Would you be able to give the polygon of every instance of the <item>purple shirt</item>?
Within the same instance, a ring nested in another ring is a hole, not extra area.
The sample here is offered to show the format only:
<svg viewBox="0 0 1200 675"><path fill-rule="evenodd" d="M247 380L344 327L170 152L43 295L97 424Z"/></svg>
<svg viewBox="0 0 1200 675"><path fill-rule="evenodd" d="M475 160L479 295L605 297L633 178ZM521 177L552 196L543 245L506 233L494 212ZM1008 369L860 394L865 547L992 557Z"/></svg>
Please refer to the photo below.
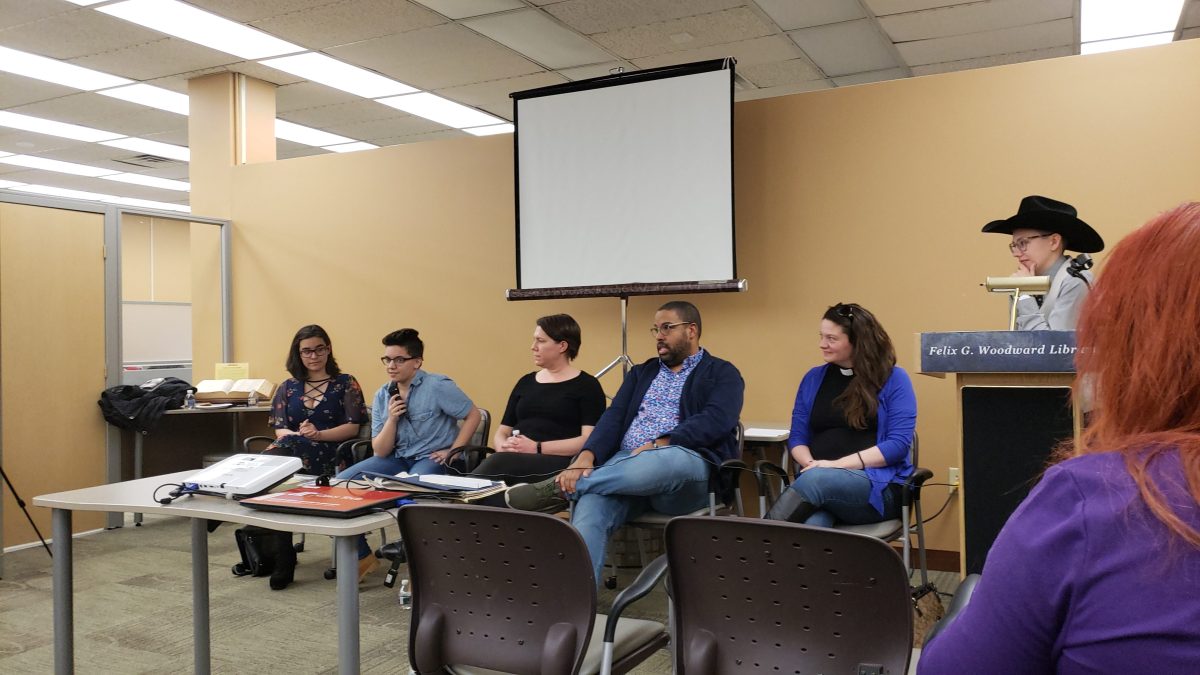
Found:
<svg viewBox="0 0 1200 675"><path fill-rule="evenodd" d="M684 386L688 377L703 357L705 351L701 349L697 353L686 358L677 373L660 361L660 369L643 398L637 414L623 438L621 446L621 450L630 450L641 446L663 435L678 425L680 413L680 400Z"/></svg>
<svg viewBox="0 0 1200 675"><path fill-rule="evenodd" d="M1200 552L1166 529L1145 507L1119 453L1100 453L1073 458L1051 468L1005 525L990 551L980 580L970 602L957 619L924 648L918 668L919 675L950 673L1088 673L1155 674L1200 672ZM1177 514L1194 528L1200 527L1200 508L1188 493L1177 453L1166 453L1153 463L1149 472Z"/></svg>

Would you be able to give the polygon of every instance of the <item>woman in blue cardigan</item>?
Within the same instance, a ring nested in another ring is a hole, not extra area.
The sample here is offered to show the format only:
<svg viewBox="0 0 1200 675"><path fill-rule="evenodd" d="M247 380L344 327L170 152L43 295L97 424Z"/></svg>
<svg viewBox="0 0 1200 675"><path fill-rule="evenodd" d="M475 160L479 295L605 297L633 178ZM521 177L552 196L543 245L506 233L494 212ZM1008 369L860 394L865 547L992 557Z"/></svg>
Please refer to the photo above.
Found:
<svg viewBox="0 0 1200 675"><path fill-rule="evenodd" d="M857 304L838 304L828 308L821 321L819 346L826 364L810 370L801 381L796 397L788 446L800 473L767 514L766 518L829 527L835 523L866 524L899 517L899 485L913 470L909 454L915 430L916 400L909 375L896 364L894 345L873 314Z"/></svg>

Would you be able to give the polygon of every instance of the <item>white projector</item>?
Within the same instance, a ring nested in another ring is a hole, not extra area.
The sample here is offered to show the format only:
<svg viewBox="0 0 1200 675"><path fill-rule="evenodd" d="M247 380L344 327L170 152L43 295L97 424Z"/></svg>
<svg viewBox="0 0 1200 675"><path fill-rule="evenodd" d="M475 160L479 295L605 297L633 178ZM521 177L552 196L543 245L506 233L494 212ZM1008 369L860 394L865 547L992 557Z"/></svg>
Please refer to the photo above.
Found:
<svg viewBox="0 0 1200 675"><path fill-rule="evenodd" d="M217 495L232 499L258 495L285 481L302 467L301 458L278 455L251 454L235 454L187 478L183 483L196 485L193 489L189 484L189 492Z"/></svg>

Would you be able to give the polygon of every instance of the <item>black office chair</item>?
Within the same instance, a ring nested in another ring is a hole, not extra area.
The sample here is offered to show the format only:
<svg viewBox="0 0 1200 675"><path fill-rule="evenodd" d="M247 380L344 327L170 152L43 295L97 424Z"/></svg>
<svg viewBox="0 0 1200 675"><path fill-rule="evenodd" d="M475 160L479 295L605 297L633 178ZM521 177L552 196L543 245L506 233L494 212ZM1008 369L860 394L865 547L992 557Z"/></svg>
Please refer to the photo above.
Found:
<svg viewBox="0 0 1200 675"><path fill-rule="evenodd" d="M902 555L905 566L911 573L914 569L911 563L911 536L916 535L921 587L928 586L928 572L921 500L921 487L934 476L930 470L919 466L919 441L915 432L909 456L914 467L912 475L901 485L901 516L897 518L865 525L835 524L834 529L875 537L886 542L902 540ZM777 496L790 485L791 477L783 466L762 460L754 464L758 482L760 514L765 515ZM779 491L772 490L771 477L778 479ZM787 465L787 451L786 449L783 465Z"/></svg>
<svg viewBox="0 0 1200 675"><path fill-rule="evenodd" d="M636 582L617 597L608 616L596 614L596 594L588 552L579 534L560 518L537 513L466 505L416 504L401 507L399 517L402 538L412 544L409 557L413 601L409 631L409 661L415 673L557 673L625 673L666 644L669 637L662 623L621 617L629 604L644 596L659 582L666 567L665 559L646 569Z"/></svg>
<svg viewBox="0 0 1200 675"><path fill-rule="evenodd" d="M726 518L681 517L671 520L666 529L667 556L674 606L675 672L687 675L727 673L905 673L912 655L912 611L907 573L902 561L890 546L874 537L784 522Z"/></svg>

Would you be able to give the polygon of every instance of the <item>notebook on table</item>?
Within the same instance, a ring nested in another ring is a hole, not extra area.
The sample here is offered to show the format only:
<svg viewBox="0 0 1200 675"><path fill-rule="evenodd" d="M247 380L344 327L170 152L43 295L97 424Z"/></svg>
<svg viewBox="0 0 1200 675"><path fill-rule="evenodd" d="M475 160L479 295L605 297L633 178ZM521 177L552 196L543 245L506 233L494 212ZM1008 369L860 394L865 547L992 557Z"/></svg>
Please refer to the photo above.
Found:
<svg viewBox="0 0 1200 675"><path fill-rule="evenodd" d="M377 508L395 508L398 500L406 499L408 495L402 492L350 487L339 485L335 486L304 486L241 500L241 504L259 510L306 515L340 518L351 518L366 514Z"/></svg>

